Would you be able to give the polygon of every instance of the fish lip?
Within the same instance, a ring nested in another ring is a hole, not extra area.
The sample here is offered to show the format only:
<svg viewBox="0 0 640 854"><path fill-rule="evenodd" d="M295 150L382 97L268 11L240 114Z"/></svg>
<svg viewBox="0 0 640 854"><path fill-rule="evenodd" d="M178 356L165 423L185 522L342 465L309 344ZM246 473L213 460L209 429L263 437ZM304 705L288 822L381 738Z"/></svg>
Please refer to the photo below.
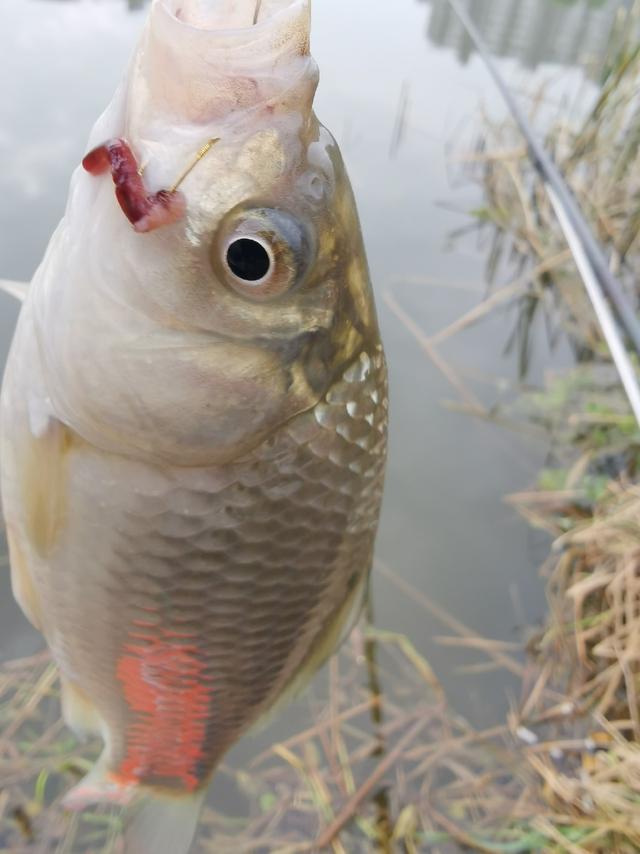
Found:
<svg viewBox="0 0 640 854"><path fill-rule="evenodd" d="M212 35L216 34L221 38L247 36L247 34L254 34L258 37L273 28L280 19L284 19L286 14L310 9L310 0L290 0L274 13L252 25L243 27L233 27L223 28L215 26L209 27L195 24L178 17L171 7L176 5L179 0L156 0L156 5L171 21L192 32Z"/></svg>
<svg viewBox="0 0 640 854"><path fill-rule="evenodd" d="M252 0L247 0L248 6L236 7L228 0L209 19L207 0L193 0L193 6L184 5L186 20L176 16L181 0L154 0L140 46L135 73L145 81L145 87L134 87L133 93L149 100L150 109L199 125L216 123L217 130L210 135L220 137L220 126L234 116L234 128L242 123L242 116L250 117L250 110L272 100L281 111L291 110L307 115L310 111L317 82L317 69L310 53L310 0L269 0L270 16L256 25L220 29L228 23L243 24L253 17Z"/></svg>

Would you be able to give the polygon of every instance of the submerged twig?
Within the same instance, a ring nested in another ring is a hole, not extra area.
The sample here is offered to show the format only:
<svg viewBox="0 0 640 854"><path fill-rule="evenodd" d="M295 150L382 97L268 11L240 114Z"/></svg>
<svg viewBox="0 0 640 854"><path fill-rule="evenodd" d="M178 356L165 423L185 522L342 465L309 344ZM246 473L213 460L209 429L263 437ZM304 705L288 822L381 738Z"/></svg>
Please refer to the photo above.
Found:
<svg viewBox="0 0 640 854"><path fill-rule="evenodd" d="M362 802L367 798L375 787L398 760L402 754L426 726L427 720L424 719L417 721L380 763L368 779L346 804L336 818L320 835L316 841L316 848L321 849L327 846L341 830L347 822L351 820Z"/></svg>

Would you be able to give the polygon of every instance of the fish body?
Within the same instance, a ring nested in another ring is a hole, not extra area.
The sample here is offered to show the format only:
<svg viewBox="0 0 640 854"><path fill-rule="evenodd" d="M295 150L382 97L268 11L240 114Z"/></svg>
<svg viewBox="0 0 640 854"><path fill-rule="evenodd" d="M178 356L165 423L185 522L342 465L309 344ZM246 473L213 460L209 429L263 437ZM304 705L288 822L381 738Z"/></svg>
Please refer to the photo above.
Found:
<svg viewBox="0 0 640 854"><path fill-rule="evenodd" d="M139 806L126 840L129 853L187 851L205 790L219 759L244 732L302 686L335 648L353 622L366 589L382 495L386 450L387 408L386 371L355 203L336 144L311 111L318 73L309 53L309 4L305 0L156 0L124 83L91 135L92 154L73 176L67 210L28 292L11 349L1 399L2 496L10 547L13 590L26 615L44 635L61 672L65 720L79 733L100 733L106 746L95 769L66 799L72 809L103 801Z"/></svg>

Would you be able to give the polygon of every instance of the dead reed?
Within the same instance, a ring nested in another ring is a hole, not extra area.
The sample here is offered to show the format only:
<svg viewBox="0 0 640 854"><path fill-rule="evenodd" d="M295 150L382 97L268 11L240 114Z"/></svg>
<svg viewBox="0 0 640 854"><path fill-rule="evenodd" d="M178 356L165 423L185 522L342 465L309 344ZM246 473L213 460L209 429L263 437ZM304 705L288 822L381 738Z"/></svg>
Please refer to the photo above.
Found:
<svg viewBox="0 0 640 854"><path fill-rule="evenodd" d="M484 202L473 212L478 225L489 237L487 272L491 280L505 263L519 267L526 285L518 296L520 310L511 343L518 352L522 374L526 373L531 342L532 319L541 311L551 323L568 334L580 359L602 355L602 339L581 279L570 255L544 187L538 179L519 131L511 120L492 121L485 114L475 150L461 157L466 175L483 188ZM636 274L640 266L640 157L640 100L637 93L640 76L640 5L636 0L627 11L621 11L598 92L591 96L587 110L563 100L550 124L545 144L568 181L598 240L610 257L612 269L624 283L636 308L640 303ZM538 126L543 104L548 112L544 88L533 96L532 123Z"/></svg>

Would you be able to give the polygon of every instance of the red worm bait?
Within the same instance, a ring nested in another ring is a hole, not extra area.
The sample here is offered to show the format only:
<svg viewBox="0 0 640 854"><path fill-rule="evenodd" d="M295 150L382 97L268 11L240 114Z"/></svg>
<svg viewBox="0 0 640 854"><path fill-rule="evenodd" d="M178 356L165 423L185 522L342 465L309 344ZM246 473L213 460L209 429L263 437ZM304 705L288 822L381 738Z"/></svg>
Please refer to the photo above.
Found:
<svg viewBox="0 0 640 854"><path fill-rule="evenodd" d="M116 197L125 215L138 233L146 233L179 220L184 216L186 209L186 200L183 194L175 190L161 190L155 193L148 193L138 169L136 159L128 143L122 139L114 139L94 149L86 155L82 162L83 168L92 175L97 176L110 171L116 187Z"/></svg>

